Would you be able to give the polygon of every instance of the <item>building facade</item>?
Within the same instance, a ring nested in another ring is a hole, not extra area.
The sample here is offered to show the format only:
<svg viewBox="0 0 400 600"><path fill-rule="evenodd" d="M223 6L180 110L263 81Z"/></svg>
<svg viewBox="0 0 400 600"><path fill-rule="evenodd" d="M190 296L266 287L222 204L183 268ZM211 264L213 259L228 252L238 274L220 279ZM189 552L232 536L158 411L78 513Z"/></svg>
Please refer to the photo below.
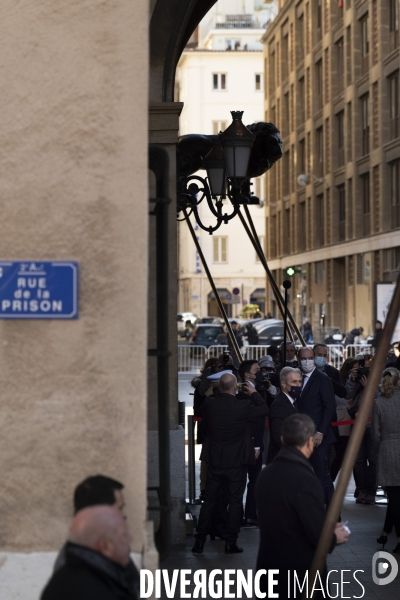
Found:
<svg viewBox="0 0 400 600"><path fill-rule="evenodd" d="M266 74L265 103L266 120L275 123L282 133L284 156L267 175L266 234L267 258L278 283L282 282L286 268L293 266L297 272L292 278L291 309L298 322L309 319L319 336L330 327L339 327L343 332L362 325L366 334L372 333L376 312L376 283L395 281L400 263L400 203L399 0L346 0L339 2L324 0L281 1L278 15L263 37ZM277 311L271 289L267 293L267 307L273 312Z"/></svg>
<svg viewBox="0 0 400 600"><path fill-rule="evenodd" d="M209 12L201 22L196 33L183 53L179 63L176 84L176 95L184 104L180 119L180 135L192 133L216 134L225 129L231 122L230 110L243 110L245 124L263 120L264 104L264 65L261 38L265 31L265 26L272 21L277 11L276 2L264 3L257 0L248 0L244 3L236 0L220 0ZM221 226L211 237L192 220L204 254L211 271L228 316L236 316L246 303L257 303L263 312L265 308L265 282L264 271L238 217ZM219 316L219 309L186 224L183 220L179 225L179 310L192 312L200 316ZM261 242L265 242L265 218L263 208L265 189L264 176L253 181L252 191L261 199L261 206L251 206L250 210ZM206 226L213 224L208 207L200 204L200 216Z"/></svg>

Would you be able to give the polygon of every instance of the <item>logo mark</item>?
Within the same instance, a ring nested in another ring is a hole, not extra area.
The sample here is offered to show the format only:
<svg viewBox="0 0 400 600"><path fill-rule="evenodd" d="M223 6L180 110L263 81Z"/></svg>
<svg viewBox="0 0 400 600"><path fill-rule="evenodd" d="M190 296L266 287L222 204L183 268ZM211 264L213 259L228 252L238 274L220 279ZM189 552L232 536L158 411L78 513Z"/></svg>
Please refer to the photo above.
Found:
<svg viewBox="0 0 400 600"><path fill-rule="evenodd" d="M386 552L382 551L378 551L373 555L372 562L372 574L373 582L378 585L386 585L394 581L398 573L398 564L395 558L390 554ZM386 576L382 577L377 577L387 574ZM389 571L389 566L391 567L390 572ZM380 561L378 564L378 560Z"/></svg>

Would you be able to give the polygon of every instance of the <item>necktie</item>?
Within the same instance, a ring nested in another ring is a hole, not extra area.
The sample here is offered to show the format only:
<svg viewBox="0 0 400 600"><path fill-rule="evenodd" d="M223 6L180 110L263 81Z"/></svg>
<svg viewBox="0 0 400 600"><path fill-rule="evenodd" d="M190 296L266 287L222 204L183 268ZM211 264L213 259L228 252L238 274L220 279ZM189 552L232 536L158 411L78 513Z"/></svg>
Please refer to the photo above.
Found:
<svg viewBox="0 0 400 600"><path fill-rule="evenodd" d="M293 403L293 407L294 407L297 412L298 410L298 402L296 399Z"/></svg>

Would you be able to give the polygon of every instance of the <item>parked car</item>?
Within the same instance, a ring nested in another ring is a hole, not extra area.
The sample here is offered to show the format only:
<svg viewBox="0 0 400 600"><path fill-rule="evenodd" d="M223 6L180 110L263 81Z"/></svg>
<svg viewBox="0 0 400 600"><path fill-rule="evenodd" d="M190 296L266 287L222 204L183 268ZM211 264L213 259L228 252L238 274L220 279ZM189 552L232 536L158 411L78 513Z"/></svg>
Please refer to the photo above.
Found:
<svg viewBox="0 0 400 600"><path fill-rule="evenodd" d="M259 345L273 345L277 346L283 342L284 338L284 326L283 321L276 319L269 319L262 322L257 323L253 326L256 328L259 338Z"/></svg>
<svg viewBox="0 0 400 600"><path fill-rule="evenodd" d="M211 324L200 324L196 325L195 329L189 342L189 344L193 345L209 347L209 346L217 344L216 338L219 334L223 332L223 328L221 325Z"/></svg>

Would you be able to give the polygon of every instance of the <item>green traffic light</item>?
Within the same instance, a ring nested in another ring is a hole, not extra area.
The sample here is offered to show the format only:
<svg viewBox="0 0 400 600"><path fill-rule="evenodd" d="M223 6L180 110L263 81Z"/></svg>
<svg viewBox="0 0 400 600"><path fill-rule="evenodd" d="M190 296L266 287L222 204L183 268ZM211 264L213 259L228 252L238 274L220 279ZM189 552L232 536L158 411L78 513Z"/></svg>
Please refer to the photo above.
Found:
<svg viewBox="0 0 400 600"><path fill-rule="evenodd" d="M295 270L293 267L290 267L286 269L286 273L291 277L295 274L296 271Z"/></svg>

